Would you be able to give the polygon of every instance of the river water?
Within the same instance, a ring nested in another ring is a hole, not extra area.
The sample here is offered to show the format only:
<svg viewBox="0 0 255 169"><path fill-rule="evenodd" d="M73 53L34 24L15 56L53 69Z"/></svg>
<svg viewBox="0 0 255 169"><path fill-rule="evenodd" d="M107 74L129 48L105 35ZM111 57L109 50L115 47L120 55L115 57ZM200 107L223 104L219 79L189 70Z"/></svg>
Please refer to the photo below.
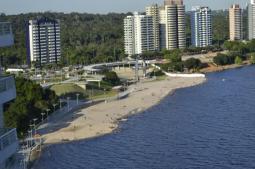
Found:
<svg viewBox="0 0 255 169"><path fill-rule="evenodd" d="M118 132L98 138L50 146L44 150L41 158L34 168L39 169L187 169L240 169L250 169L255 168L255 66L248 67L226 71L218 73L212 73L207 75L208 81L202 85L197 86L176 91L174 95L166 97L159 105L155 106L143 113L130 117L127 122L122 123Z"/></svg>

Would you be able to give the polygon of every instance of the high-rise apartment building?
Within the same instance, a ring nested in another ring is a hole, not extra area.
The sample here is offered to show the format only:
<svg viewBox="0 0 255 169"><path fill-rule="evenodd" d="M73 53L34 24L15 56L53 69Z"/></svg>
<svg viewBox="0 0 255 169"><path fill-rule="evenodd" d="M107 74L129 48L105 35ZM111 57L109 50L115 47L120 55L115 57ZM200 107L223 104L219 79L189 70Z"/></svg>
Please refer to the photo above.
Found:
<svg viewBox="0 0 255 169"><path fill-rule="evenodd" d="M192 8L191 17L191 33L192 39L191 37L192 43L192 45L196 47L205 47L211 45L212 45L212 31L211 14L211 10L207 7L194 7Z"/></svg>
<svg viewBox="0 0 255 169"><path fill-rule="evenodd" d="M161 26L159 27L163 30L160 30L161 36L165 34L166 41L164 45L163 41L161 44L162 44L161 48L165 48L169 50L179 48L184 48L186 47L186 43L185 22L185 6L183 2L183 0L166 0L164 1L164 5L165 6L160 9L160 22Z"/></svg>
<svg viewBox="0 0 255 169"><path fill-rule="evenodd" d="M167 22L166 18L165 7L163 6L162 5L159 9L159 29L160 45L160 50L165 49L167 49L166 44L167 37L166 34L166 28Z"/></svg>
<svg viewBox="0 0 255 169"><path fill-rule="evenodd" d="M153 20L152 16L141 15L135 12L133 16L127 16L124 20L124 36L125 52L127 55L142 54L143 52L150 51L155 51L154 37L153 24Z"/></svg>
<svg viewBox="0 0 255 169"><path fill-rule="evenodd" d="M60 60L61 56L61 52L60 31L60 22L57 20L52 20L45 18L41 18L43 19L35 20L29 20L27 27L27 49L28 59L29 63L35 63L36 66L41 66L47 64L58 63Z"/></svg>
<svg viewBox="0 0 255 169"><path fill-rule="evenodd" d="M159 8L157 4L154 4L148 7L146 7L146 15L148 16L152 16L153 22L153 30L154 40L155 50L159 50L160 48L160 30L159 19L160 21L159 14Z"/></svg>
<svg viewBox="0 0 255 169"><path fill-rule="evenodd" d="M251 1L248 5L248 39L250 40L255 39L255 0L251 0Z"/></svg>
<svg viewBox="0 0 255 169"><path fill-rule="evenodd" d="M134 16L127 16L124 20L124 41L125 49L125 53L130 56L135 54L135 39L134 28L135 30L134 25Z"/></svg>
<svg viewBox="0 0 255 169"><path fill-rule="evenodd" d="M242 32L243 27L242 26L242 10L239 5L235 4L233 5L229 8L229 28L230 40L232 41L237 40L241 40L243 39Z"/></svg>

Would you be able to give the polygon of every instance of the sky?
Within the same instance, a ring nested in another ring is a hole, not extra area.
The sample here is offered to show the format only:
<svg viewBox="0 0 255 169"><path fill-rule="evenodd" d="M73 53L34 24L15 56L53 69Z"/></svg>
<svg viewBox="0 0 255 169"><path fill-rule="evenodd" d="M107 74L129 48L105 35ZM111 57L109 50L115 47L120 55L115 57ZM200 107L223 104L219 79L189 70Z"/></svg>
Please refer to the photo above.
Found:
<svg viewBox="0 0 255 169"><path fill-rule="evenodd" d="M140 12L144 11L144 7L154 3L163 4L163 0L0 0L0 13L12 14L16 14L32 12L46 12L44 11L60 12L71 13L69 12L94 13L107 13L112 12L121 13L132 12L136 11ZM231 4L236 3L241 4L242 7L245 7L247 2L251 0L184 0L186 7L186 11L190 10L192 6L208 6L213 9L227 9Z"/></svg>

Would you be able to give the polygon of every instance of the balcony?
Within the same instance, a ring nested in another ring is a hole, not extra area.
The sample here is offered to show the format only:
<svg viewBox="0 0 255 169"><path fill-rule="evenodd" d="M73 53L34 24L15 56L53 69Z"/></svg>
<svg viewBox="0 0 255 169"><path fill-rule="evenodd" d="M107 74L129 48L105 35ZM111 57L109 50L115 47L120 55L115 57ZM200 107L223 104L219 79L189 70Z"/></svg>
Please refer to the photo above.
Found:
<svg viewBox="0 0 255 169"><path fill-rule="evenodd" d="M6 159L10 158L13 154L15 154L18 148L18 140L16 132L16 129L4 129L0 128L0 167L1 169L1 165L5 163Z"/></svg>
<svg viewBox="0 0 255 169"><path fill-rule="evenodd" d="M16 91L14 78L11 76L5 76L7 77L0 76L0 104L3 104L12 100L16 98Z"/></svg>

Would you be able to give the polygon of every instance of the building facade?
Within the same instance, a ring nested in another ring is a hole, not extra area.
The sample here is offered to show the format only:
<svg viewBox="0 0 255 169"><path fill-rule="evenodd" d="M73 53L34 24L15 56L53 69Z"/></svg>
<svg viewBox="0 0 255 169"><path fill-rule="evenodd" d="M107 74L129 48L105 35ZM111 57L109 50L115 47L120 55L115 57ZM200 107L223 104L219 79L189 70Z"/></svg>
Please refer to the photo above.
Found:
<svg viewBox="0 0 255 169"><path fill-rule="evenodd" d="M134 16L127 16L124 20L124 40L125 50L125 54L129 55L130 56L135 54L135 39L134 28L135 30L134 25Z"/></svg>
<svg viewBox="0 0 255 169"><path fill-rule="evenodd" d="M132 16L127 16L124 20L124 35L125 53L130 56L133 55L137 54L141 54L147 51L155 51L154 37L153 24L153 20L152 16L140 15L138 13L134 13L134 15Z"/></svg>
<svg viewBox="0 0 255 169"><path fill-rule="evenodd" d="M160 10L160 35L162 39L165 39L165 44L163 40L161 40L161 49L165 48L169 50L179 48L181 49L186 48L186 44L185 19L185 6L183 2L183 0L166 0L164 1L164 5ZM165 34L165 38L163 37Z"/></svg>
<svg viewBox="0 0 255 169"><path fill-rule="evenodd" d="M166 25L167 23L165 11L165 7L163 5L161 8L160 6L159 12L160 16L159 14L159 25L160 29L159 27L160 44L160 50L167 49L166 44L167 37L166 34Z"/></svg>
<svg viewBox="0 0 255 169"><path fill-rule="evenodd" d="M43 19L33 20L29 20L28 24L27 25L27 45L28 61L29 63L33 63L37 66L41 66L47 64L56 64L60 61L61 55L61 49L60 28L60 22L57 20L52 20L45 18L41 18Z"/></svg>
<svg viewBox="0 0 255 169"><path fill-rule="evenodd" d="M18 141L17 136L16 129L12 129L6 128L4 127L3 112L3 104L8 102L16 98L16 91L14 78L11 76L3 76L0 72L0 169L5 169L8 162L8 159L16 153L18 148ZM0 47L4 47L12 45L14 40L13 39L11 24L7 22L0 22Z"/></svg>
<svg viewBox="0 0 255 169"><path fill-rule="evenodd" d="M156 4L154 4L148 7L146 7L146 15L148 16L152 16L153 22L153 30L155 50L160 50L160 29L159 20L160 22L159 13L159 6Z"/></svg>
<svg viewBox="0 0 255 169"><path fill-rule="evenodd" d="M243 34L242 29L243 31L242 21L243 23L242 16L242 10L239 5L235 4L233 4L229 9L229 29L230 33L229 31L230 40L233 41L238 40L242 40L243 38Z"/></svg>
<svg viewBox="0 0 255 169"><path fill-rule="evenodd" d="M192 8L191 17L191 37L192 45L196 47L204 47L212 45L212 31L211 14L211 10L207 7L194 7Z"/></svg>
<svg viewBox="0 0 255 169"><path fill-rule="evenodd" d="M255 39L255 0L251 0L251 1L248 5L248 39L250 40Z"/></svg>

